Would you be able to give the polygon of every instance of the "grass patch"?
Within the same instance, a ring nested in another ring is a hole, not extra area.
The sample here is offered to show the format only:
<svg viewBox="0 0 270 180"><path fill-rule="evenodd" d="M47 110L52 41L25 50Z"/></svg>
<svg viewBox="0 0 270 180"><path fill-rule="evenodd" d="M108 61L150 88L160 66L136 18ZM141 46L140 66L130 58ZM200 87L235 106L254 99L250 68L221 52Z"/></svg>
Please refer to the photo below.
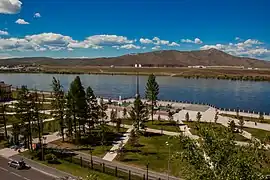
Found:
<svg viewBox="0 0 270 180"><path fill-rule="evenodd" d="M4 140L0 140L0 149L6 148L7 146L7 144L8 142Z"/></svg>
<svg viewBox="0 0 270 180"><path fill-rule="evenodd" d="M169 155L169 148L166 144L169 138L169 136L158 134L151 133L147 133L147 136L140 136L139 141L139 145L136 147L132 147L129 143L125 145L122 155L117 157L117 160L125 163L141 167L141 168L146 169L146 164L149 163L149 169L163 173L168 172L168 160L171 155L179 151L177 143L179 143L177 138L171 138L169 141L171 145L170 152L170 156ZM184 176L184 169L185 165L179 160L171 160L170 165L170 174L175 176L182 177Z"/></svg>
<svg viewBox="0 0 270 180"><path fill-rule="evenodd" d="M155 122L154 120L152 124L152 121L148 121L146 125L147 125L148 128L161 130L168 131L176 132L180 132L180 129L178 124L177 126L177 122L173 121L159 121L155 120Z"/></svg>
<svg viewBox="0 0 270 180"><path fill-rule="evenodd" d="M182 121L191 129L189 129L192 134L195 135L199 135L197 136L201 135L199 133L199 127L197 126L197 122L187 121ZM210 123L204 122L200 122L199 125L204 128L209 127L209 125L212 125L214 129L218 130L220 128L226 128L226 127L220 124ZM238 133L234 133L235 137L235 140L238 141L242 141L247 142L245 141L250 141L250 140L239 134Z"/></svg>
<svg viewBox="0 0 270 180"><path fill-rule="evenodd" d="M264 119L262 120L258 118L245 116L239 116L239 118L237 118L237 116L236 115L228 114L223 114L223 113L219 115L232 118L237 119L242 118L243 118L244 122L245 121L257 122L270 124L270 119Z"/></svg>
<svg viewBox="0 0 270 180"><path fill-rule="evenodd" d="M264 142L265 141L267 142L265 143L270 143L270 137L269 139L270 135L270 132L265 130L260 129L250 128L245 127L242 129L252 134L253 137L254 135L254 137L259 139L260 140Z"/></svg>
<svg viewBox="0 0 270 180"><path fill-rule="evenodd" d="M173 121L169 121L163 120L159 121L155 120L153 122L149 120L146 124L147 127L153 129L168 131L175 132L180 132L180 129L178 125L177 126L177 122ZM122 124L131 125L133 124L133 121L129 119L123 119L122 122Z"/></svg>
<svg viewBox="0 0 270 180"><path fill-rule="evenodd" d="M45 161L40 161L36 159L32 159L38 162L51 167L71 174L74 176L79 177L86 178L87 175L92 174L97 176L97 179L111 180L115 180L119 179L113 176L109 175L96 171L92 170L88 168L82 167L79 165L65 161L66 160L60 160L58 161L62 164L50 164ZM28 158L30 158L32 157L29 151L27 151L20 154Z"/></svg>

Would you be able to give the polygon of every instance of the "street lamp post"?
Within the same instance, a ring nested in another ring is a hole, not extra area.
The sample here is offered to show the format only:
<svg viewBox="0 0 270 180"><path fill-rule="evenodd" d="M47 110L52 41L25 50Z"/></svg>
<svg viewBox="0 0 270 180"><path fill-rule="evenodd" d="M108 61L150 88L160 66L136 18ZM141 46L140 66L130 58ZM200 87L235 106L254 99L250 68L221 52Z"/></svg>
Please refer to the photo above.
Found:
<svg viewBox="0 0 270 180"><path fill-rule="evenodd" d="M136 95L135 96L136 98L140 96L139 91L139 73L137 69L138 68L142 67L141 66L141 64L135 64L136 72Z"/></svg>
<svg viewBox="0 0 270 180"><path fill-rule="evenodd" d="M168 180L169 180L169 176L170 166L170 145L168 141L167 140L165 144L168 146L169 150L168 164L168 169L167 172L168 170L167 175Z"/></svg>

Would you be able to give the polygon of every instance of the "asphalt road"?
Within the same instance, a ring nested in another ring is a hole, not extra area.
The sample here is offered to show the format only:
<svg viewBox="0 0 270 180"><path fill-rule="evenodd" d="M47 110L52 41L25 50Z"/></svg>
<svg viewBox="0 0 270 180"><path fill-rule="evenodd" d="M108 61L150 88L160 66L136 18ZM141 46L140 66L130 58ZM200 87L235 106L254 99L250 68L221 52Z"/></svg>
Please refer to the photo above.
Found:
<svg viewBox="0 0 270 180"><path fill-rule="evenodd" d="M44 174L33 169L23 170L18 170L14 168L8 166L8 160L4 158L0 157L0 179L3 180L53 180L54 178L50 176Z"/></svg>

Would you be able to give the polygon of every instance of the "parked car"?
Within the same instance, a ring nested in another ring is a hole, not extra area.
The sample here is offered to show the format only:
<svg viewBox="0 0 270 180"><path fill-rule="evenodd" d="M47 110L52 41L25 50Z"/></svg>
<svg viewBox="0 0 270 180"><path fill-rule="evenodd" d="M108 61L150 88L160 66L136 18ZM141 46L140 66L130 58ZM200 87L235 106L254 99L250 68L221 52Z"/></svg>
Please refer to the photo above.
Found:
<svg viewBox="0 0 270 180"><path fill-rule="evenodd" d="M31 167L29 165L25 165L27 164L23 161L17 161L13 160L8 162L9 167L12 167L18 169L28 169Z"/></svg>

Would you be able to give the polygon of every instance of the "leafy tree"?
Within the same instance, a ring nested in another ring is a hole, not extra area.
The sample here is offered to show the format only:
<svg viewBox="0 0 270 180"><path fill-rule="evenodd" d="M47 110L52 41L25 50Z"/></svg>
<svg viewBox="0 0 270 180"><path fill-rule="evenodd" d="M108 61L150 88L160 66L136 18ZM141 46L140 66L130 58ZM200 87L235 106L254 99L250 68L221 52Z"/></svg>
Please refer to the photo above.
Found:
<svg viewBox="0 0 270 180"><path fill-rule="evenodd" d="M53 110L54 110L52 114L56 121L59 122L60 128L60 133L62 137L62 141L64 142L64 134L65 124L64 120L65 106L66 101L65 100L65 96L63 88L60 82L60 80L57 80L54 76L52 82L52 87L53 91L52 96L53 100L52 101L52 106Z"/></svg>
<svg viewBox="0 0 270 180"><path fill-rule="evenodd" d="M200 112L198 112L196 118L199 123L200 121L202 116Z"/></svg>
<svg viewBox="0 0 270 180"><path fill-rule="evenodd" d="M146 85L146 90L145 94L147 99L150 101L151 101L151 118L153 124L153 122L154 108L156 104L156 102L158 98L159 90L159 86L157 82L156 83L156 78L154 74L150 74L152 75L149 75L147 84Z"/></svg>
<svg viewBox="0 0 270 180"><path fill-rule="evenodd" d="M219 115L218 111L216 111L214 119L214 122L217 123L218 119L218 115Z"/></svg>
<svg viewBox="0 0 270 180"><path fill-rule="evenodd" d="M242 115L239 119L239 123L238 121L239 127L241 132L243 132L244 125L245 123L243 118Z"/></svg>
<svg viewBox="0 0 270 180"><path fill-rule="evenodd" d="M148 120L148 110L145 104L143 104L140 98L140 97L137 96L135 100L132 108L130 112L129 113L130 119L134 122L133 124L135 128L136 133L137 133L141 130L139 129L146 129L146 125L145 124Z"/></svg>
<svg viewBox="0 0 270 180"><path fill-rule="evenodd" d="M188 111L185 116L185 120L188 121L190 120Z"/></svg>
<svg viewBox="0 0 270 180"><path fill-rule="evenodd" d="M258 150L259 144L251 144L248 146L240 146L236 145L235 141L235 137L229 129L225 128L215 128L211 125L205 128L200 127L199 133L203 140L204 141L200 141L200 146L198 146L198 141L190 139L186 136L180 135L179 142L173 146L179 146L180 152L182 153L177 152L174 156L177 160L178 158L185 163L185 167L187 172L187 177L184 179L192 179L196 180L203 179L210 180L214 179L221 180L230 180L243 179L248 180L259 179L263 179L261 166L268 160L266 159L265 152Z"/></svg>

